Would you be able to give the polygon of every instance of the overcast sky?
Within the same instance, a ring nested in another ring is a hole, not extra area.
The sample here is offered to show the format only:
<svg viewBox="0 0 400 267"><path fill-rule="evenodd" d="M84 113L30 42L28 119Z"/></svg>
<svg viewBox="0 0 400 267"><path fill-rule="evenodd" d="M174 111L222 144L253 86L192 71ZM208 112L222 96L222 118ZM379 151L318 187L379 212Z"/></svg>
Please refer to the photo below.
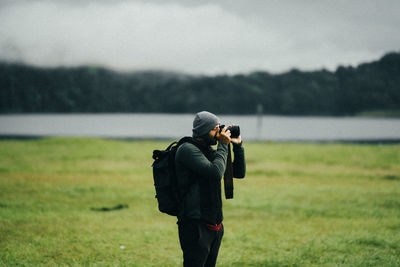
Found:
<svg viewBox="0 0 400 267"><path fill-rule="evenodd" d="M218 1L204 0L150 0L146 1L102 0L28 0L0 0L0 60L19 61L40 66L73 66L89 64L100 65L123 71L157 69L183 72L193 74L223 74L246 73L256 70L278 73L294 68L309 70L325 68L333 70L339 65L353 65L378 59L388 51L400 51L400 0L224 0Z"/></svg>

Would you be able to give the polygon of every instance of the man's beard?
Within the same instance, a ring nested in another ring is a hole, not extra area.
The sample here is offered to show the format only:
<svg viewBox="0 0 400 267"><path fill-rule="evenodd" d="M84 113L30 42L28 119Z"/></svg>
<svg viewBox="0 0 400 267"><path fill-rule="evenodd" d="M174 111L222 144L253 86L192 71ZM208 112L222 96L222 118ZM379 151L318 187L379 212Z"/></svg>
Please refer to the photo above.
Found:
<svg viewBox="0 0 400 267"><path fill-rule="evenodd" d="M204 137L204 141L208 146L212 146L217 144L217 139L216 137L217 133L214 135L208 134Z"/></svg>

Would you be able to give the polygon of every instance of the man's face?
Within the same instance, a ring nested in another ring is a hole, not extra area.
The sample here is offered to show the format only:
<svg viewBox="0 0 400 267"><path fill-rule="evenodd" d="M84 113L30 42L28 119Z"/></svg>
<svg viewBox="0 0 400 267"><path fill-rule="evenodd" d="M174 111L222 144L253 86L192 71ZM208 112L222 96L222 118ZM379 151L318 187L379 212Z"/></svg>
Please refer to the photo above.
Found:
<svg viewBox="0 0 400 267"><path fill-rule="evenodd" d="M217 140L217 138L219 134L220 129L219 125L216 125L208 134L208 138L210 139L206 141L211 145L216 145L217 143L218 138Z"/></svg>

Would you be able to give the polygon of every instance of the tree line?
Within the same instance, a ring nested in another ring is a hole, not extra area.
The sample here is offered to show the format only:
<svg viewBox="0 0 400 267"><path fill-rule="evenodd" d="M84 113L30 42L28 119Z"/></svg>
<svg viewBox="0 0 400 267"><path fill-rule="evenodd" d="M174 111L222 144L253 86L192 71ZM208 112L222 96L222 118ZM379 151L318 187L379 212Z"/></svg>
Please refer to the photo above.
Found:
<svg viewBox="0 0 400 267"><path fill-rule="evenodd" d="M0 113L46 113L55 112L60 113L127 112L174 113L194 113L205 109L218 114L255 114L258 105L262 105L264 114L305 115L353 115L360 112L377 110L384 111L400 110L400 53L393 52L385 55L377 61L361 64L355 67L349 66L340 66L334 72L323 70L306 72L295 69L281 74L272 74L260 71L247 74L207 76L194 76L176 73L149 71L126 73L117 72L100 67L88 66L69 68L42 68L13 63L0 63Z"/></svg>

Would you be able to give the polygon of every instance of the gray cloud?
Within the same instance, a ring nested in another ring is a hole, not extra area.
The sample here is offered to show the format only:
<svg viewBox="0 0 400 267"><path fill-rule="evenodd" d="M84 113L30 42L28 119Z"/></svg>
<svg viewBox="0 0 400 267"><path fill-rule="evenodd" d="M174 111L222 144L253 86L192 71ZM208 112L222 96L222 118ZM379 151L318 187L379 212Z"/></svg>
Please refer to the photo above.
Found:
<svg viewBox="0 0 400 267"><path fill-rule="evenodd" d="M216 4L212 1L177 1L172 0L156 1L88 1L0 1L0 60L19 61L42 66L70 66L86 64L98 64L121 70L162 69L207 74L248 72L254 70L263 70L279 72L295 67L301 69L336 68L338 64L348 65L376 59L386 52L399 49L400 39L398 32L400 20L395 11L400 9L400 2L396 1L317 1L220 1Z"/></svg>

